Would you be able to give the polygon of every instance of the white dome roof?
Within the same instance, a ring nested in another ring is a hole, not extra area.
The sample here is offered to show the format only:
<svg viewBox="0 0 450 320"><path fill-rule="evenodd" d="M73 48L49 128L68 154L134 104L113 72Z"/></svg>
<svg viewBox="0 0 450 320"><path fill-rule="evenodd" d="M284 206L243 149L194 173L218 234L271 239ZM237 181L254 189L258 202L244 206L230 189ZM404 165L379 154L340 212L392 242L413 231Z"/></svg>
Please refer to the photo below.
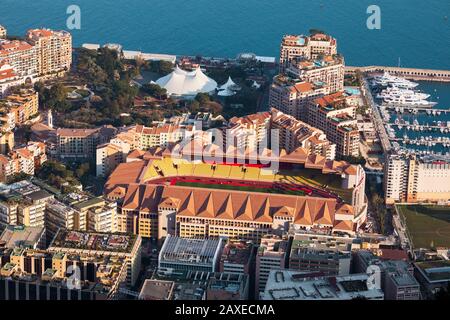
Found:
<svg viewBox="0 0 450 320"><path fill-rule="evenodd" d="M184 71L177 66L173 72L157 80L156 83L167 90L168 95L187 96L194 96L198 93L209 93L213 91L217 88L217 83L212 79L208 77L198 68L191 72Z"/></svg>

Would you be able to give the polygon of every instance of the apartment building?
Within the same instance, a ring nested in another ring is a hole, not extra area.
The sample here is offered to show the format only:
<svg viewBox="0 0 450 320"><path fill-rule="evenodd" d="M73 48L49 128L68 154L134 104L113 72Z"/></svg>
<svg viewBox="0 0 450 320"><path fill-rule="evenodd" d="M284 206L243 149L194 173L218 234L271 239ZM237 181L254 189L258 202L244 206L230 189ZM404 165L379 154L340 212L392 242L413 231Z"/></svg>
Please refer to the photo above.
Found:
<svg viewBox="0 0 450 320"><path fill-rule="evenodd" d="M34 166L35 170L43 165L47 160L46 150L46 146L44 143L40 142L33 141L29 141L26 146L19 148L13 149L16 151L23 149L28 151L30 153L34 160Z"/></svg>
<svg viewBox="0 0 450 320"><path fill-rule="evenodd" d="M45 212L45 223L48 239L53 239L59 229L62 228L71 230L76 229L77 216L75 210L69 206L55 199L51 199L46 203Z"/></svg>
<svg viewBox="0 0 450 320"><path fill-rule="evenodd" d="M78 230L93 232L97 232L112 233L117 232L117 203L114 201L109 201L101 197L97 197L74 204L73 207L77 212L78 217Z"/></svg>
<svg viewBox="0 0 450 320"><path fill-rule="evenodd" d="M230 241L225 247L223 251L222 255L220 259L220 264L219 271L229 273L244 274L248 275L253 274L253 266L255 254L255 246L251 242L237 241Z"/></svg>
<svg viewBox="0 0 450 320"><path fill-rule="evenodd" d="M450 178L450 163L443 161L425 161L418 158L414 155L408 155L392 154L387 157L384 176L385 198L387 204L392 204L396 202L405 202L410 203L426 201L442 202L447 203L450 199L450 186L448 182Z"/></svg>
<svg viewBox="0 0 450 320"><path fill-rule="evenodd" d="M112 259L97 257L74 253L70 255L58 253L51 253L46 250L36 250L16 248L0 252L0 299L4 300L72 300L100 300L115 299L118 295L118 288L125 283L127 261L121 257ZM80 281L76 283L79 287L67 285L72 282L70 276L74 271L79 269Z"/></svg>
<svg viewBox="0 0 450 320"><path fill-rule="evenodd" d="M286 75L294 79L299 79L306 82L319 84L326 88L327 95L328 94L344 90L344 81L345 69L344 58L339 55L329 55L316 59L306 59L302 57L295 58L290 62L289 67L285 70Z"/></svg>
<svg viewBox="0 0 450 320"><path fill-rule="evenodd" d="M22 90L16 94L10 95L0 101L0 109L5 113L10 113L14 114L14 122L16 126L22 125L24 124L33 117L36 117L38 113L39 101L38 93L33 90Z"/></svg>
<svg viewBox="0 0 450 320"><path fill-rule="evenodd" d="M36 48L38 59L38 73L42 76L60 72L64 72L69 71L72 61L72 37L70 33L66 31L55 31L47 29L34 29L27 32L26 38L28 42Z"/></svg>
<svg viewBox="0 0 450 320"><path fill-rule="evenodd" d="M23 198L19 203L17 212L18 216L17 222L24 225L33 227L37 226L41 227L45 227L45 217L46 205L48 201L54 198L54 197L45 191L39 190L23 196Z"/></svg>
<svg viewBox="0 0 450 320"><path fill-rule="evenodd" d="M125 280L128 286L132 286L136 284L141 267L141 246L142 240L139 235L111 234L109 233L94 233L75 231L60 229L47 250L53 254L59 254L61 258L61 274L65 274L68 264L65 263L64 257L68 258L73 254L90 257L95 261L100 261L109 260L112 262L115 260L122 260Z"/></svg>
<svg viewBox="0 0 450 320"><path fill-rule="evenodd" d="M99 177L106 177L121 163L125 162L127 153L125 148L112 143L101 144L101 145L97 146L96 151L96 175Z"/></svg>
<svg viewBox="0 0 450 320"><path fill-rule="evenodd" d="M316 33L310 35L309 39L309 43L308 43L311 48L311 58L315 59L321 56L329 55L333 55L337 54L337 40L329 35L320 32Z"/></svg>
<svg viewBox="0 0 450 320"><path fill-rule="evenodd" d="M26 149L20 149L10 152L8 156L0 155L0 181L6 182L16 174L23 173L30 175L34 175L34 170L35 166L34 163L34 159L31 153Z"/></svg>
<svg viewBox="0 0 450 320"><path fill-rule="evenodd" d="M0 154L0 181L6 181L10 178L16 174L23 173L32 176L34 175L35 169L39 168L47 159L45 151L45 144L38 142L29 142L26 146L18 148L12 150L6 155Z"/></svg>
<svg viewBox="0 0 450 320"><path fill-rule="evenodd" d="M39 67L38 62L39 58L37 48L27 42L18 40L0 40L0 60L6 61L13 68L15 73L20 77L22 81L30 80L32 81L36 79L38 75L39 71Z"/></svg>
<svg viewBox="0 0 450 320"><path fill-rule="evenodd" d="M193 134L194 127L189 125L190 126L182 126L170 124L162 124L151 127L147 127L138 125L135 130L140 137L140 144L141 148L145 150L154 147L167 147L171 143L176 143Z"/></svg>
<svg viewBox="0 0 450 320"><path fill-rule="evenodd" d="M0 102L0 124L2 133L8 133L13 131L16 126L15 120L16 118L16 113L9 109L5 103Z"/></svg>
<svg viewBox="0 0 450 320"><path fill-rule="evenodd" d="M17 217L18 207L18 203L13 199L5 199L1 201L0 202L0 224L11 225L17 225L18 223Z"/></svg>
<svg viewBox="0 0 450 320"><path fill-rule="evenodd" d="M289 248L290 244L287 238L277 237L279 236L268 235L262 239L256 255L255 284L255 297L259 298L261 293L263 293L271 270L284 269L288 266Z"/></svg>
<svg viewBox="0 0 450 320"><path fill-rule="evenodd" d="M385 299L390 300L421 300L421 295L420 285L414 276L414 269L412 264L404 260L386 259L382 256L378 257L372 252L365 250L360 250L355 253L355 272L365 272L371 266L379 269L379 277L380 283L385 295Z"/></svg>
<svg viewBox="0 0 450 320"><path fill-rule="evenodd" d="M96 155L96 150L97 146L107 142L117 133L117 129L111 126L101 126L103 127L92 129L78 129L60 128L56 130L57 144L57 150L58 156L62 159L83 159L94 158Z"/></svg>
<svg viewBox="0 0 450 320"><path fill-rule="evenodd" d="M319 249L304 247L294 240L292 244L292 248L290 252L289 261L289 269L312 272L317 272L326 275L339 275L341 276L350 274L351 258L350 252L346 252L329 249Z"/></svg>
<svg viewBox="0 0 450 320"><path fill-rule="evenodd" d="M8 60L0 60L0 98L2 98L6 96L9 92L12 87L18 86L22 84L23 82L22 78L15 72L13 67L6 61Z"/></svg>
<svg viewBox="0 0 450 320"><path fill-rule="evenodd" d="M271 85L269 95L269 106L277 109L284 113L295 117L296 119L305 120L307 112L306 107L317 98L325 95L328 91L325 87L317 83L315 84L305 81L292 79L282 74L275 76Z"/></svg>
<svg viewBox="0 0 450 320"><path fill-rule="evenodd" d="M134 126L122 130L108 142L97 146L96 153L96 175L99 176L106 177L121 163L126 162L126 158L130 151L138 149L142 150L141 137L142 126Z"/></svg>
<svg viewBox="0 0 450 320"><path fill-rule="evenodd" d="M320 33L316 33L309 37L289 35L284 36L281 43L280 56L280 73L274 77L273 82L270 88L269 101L269 106L279 110L298 119L305 121L307 117L306 106L319 97L344 90L345 61L343 57L337 53L337 49L336 40L330 36Z"/></svg>
<svg viewBox="0 0 450 320"><path fill-rule="evenodd" d="M347 102L347 97L344 92L338 92L333 94L324 96L316 99L307 105L306 110L307 114L304 120L310 125L324 131L330 141L336 144L336 154L340 156L359 156L359 143L360 137L357 125L356 114L356 106L349 105Z"/></svg>
<svg viewBox="0 0 450 320"><path fill-rule="evenodd" d="M337 40L330 36L321 33L317 33L309 36L299 35L287 35L283 36L280 48L280 73L283 73L293 59L297 57L304 57L310 59L315 59L322 55L333 55L337 53Z"/></svg>
<svg viewBox="0 0 450 320"><path fill-rule="evenodd" d="M234 146L239 150L245 150L249 149L254 150L258 150L261 148L267 148L269 145L270 137L271 131L270 133L271 116L270 112L262 112L238 118L239 117L234 117L229 120L228 126L224 132L223 141Z"/></svg>
<svg viewBox="0 0 450 320"><path fill-rule="evenodd" d="M272 113L272 129L279 129L279 142L280 146L279 149L285 149L288 153L300 147L305 149L309 154L322 156L329 160L334 160L336 153L336 145L329 141L324 131L314 127L294 118L293 116L287 115L273 108L271 111Z"/></svg>
<svg viewBox="0 0 450 320"><path fill-rule="evenodd" d="M140 272L141 254L141 240L139 236L132 236L97 233L85 233L60 229L47 250L37 250L20 248L6 249L0 248L0 294L6 295L6 299L13 300L17 299L30 300L76 300L115 299L122 285L130 287L134 285ZM68 277L74 272L71 270L77 270L80 277L77 288L67 287ZM3 290L6 286L10 290Z"/></svg>

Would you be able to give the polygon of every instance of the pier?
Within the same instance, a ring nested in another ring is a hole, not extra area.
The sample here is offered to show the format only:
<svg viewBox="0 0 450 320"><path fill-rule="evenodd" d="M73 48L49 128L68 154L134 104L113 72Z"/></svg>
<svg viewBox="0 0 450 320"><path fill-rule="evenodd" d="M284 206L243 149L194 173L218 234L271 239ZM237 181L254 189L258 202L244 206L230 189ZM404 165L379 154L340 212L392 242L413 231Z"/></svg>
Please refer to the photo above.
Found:
<svg viewBox="0 0 450 320"><path fill-rule="evenodd" d="M357 70L358 70L364 73L382 73L387 72L393 75L405 78L410 80L421 81L429 81L446 82L450 82L450 70L437 70L431 69L409 68L396 67L382 66L368 66L362 67L348 66L344 68L347 74L355 74Z"/></svg>
<svg viewBox="0 0 450 320"><path fill-rule="evenodd" d="M430 108L411 106L401 106L395 105L383 104L381 106L387 109L395 109L393 110L401 109L406 112L407 111L412 110L416 110L419 112L429 112L433 115L434 115L439 112L441 114L445 114L450 113L450 109L442 109L434 108L428 107Z"/></svg>
<svg viewBox="0 0 450 320"><path fill-rule="evenodd" d="M392 137L388 139L391 141L400 142L413 145L422 146L433 146L438 144L443 146L446 147L450 146L450 140L446 139L447 138L435 139L428 139L418 138L414 139L408 138L396 138Z"/></svg>
<svg viewBox="0 0 450 320"><path fill-rule="evenodd" d="M419 128L420 131L426 130L424 131L430 131L430 129L434 130L438 130L442 129L444 130L450 128L450 126L440 125L435 125L421 124L423 125L418 124L414 124L398 123L385 123L391 126L398 126L399 128L408 127L412 128L414 132L419 130L415 130L413 129Z"/></svg>

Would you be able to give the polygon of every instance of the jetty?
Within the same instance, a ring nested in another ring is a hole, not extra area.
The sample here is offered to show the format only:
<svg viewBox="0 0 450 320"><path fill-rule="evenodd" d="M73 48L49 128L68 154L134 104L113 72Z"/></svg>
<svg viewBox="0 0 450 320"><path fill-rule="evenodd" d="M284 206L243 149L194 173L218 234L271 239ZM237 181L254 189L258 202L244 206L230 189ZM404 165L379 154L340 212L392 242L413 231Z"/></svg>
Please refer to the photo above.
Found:
<svg viewBox="0 0 450 320"><path fill-rule="evenodd" d="M437 70L431 69L409 68L398 67L380 66L368 66L362 67L350 66L346 66L344 71L348 74L355 74L357 70L364 73L382 73L387 72L393 75L411 80L420 81L450 82L450 70Z"/></svg>
<svg viewBox="0 0 450 320"><path fill-rule="evenodd" d="M419 112L425 112L434 115L439 112L439 116L441 114L445 114L450 113L450 109L433 108L429 108L412 106L402 106L386 104L383 104L382 107L389 109L393 109L397 112L398 110L405 111L416 110Z"/></svg>

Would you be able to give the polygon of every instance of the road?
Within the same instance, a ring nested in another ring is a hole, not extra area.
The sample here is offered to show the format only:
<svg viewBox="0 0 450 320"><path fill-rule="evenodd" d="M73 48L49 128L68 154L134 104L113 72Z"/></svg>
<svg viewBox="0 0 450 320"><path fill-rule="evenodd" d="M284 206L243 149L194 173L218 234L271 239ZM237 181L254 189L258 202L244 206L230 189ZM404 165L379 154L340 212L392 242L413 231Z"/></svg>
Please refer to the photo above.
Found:
<svg viewBox="0 0 450 320"><path fill-rule="evenodd" d="M401 247L406 250L412 252L412 246L408 237L406 228L402 222L398 213L397 215L397 209L393 209L392 219L393 225L399 237L400 241Z"/></svg>
<svg viewBox="0 0 450 320"><path fill-rule="evenodd" d="M378 106L373 99L369 85L367 79L363 79L362 93L367 103L370 107L372 111L371 113L371 117L380 140L384 153L387 154L391 149L391 145L388 136L384 127L384 123L381 115Z"/></svg>

